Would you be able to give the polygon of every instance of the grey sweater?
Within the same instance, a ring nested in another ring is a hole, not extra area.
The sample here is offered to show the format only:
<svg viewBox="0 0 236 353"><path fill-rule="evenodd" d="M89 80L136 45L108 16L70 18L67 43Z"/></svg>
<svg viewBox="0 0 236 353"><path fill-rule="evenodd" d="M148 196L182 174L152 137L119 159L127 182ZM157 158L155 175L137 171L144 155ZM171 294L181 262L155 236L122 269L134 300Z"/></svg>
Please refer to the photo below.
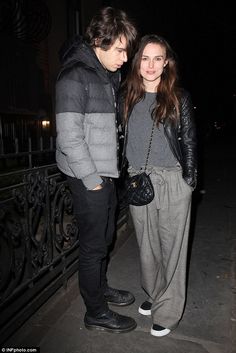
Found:
<svg viewBox="0 0 236 353"><path fill-rule="evenodd" d="M155 101L156 93L150 93L146 92L144 99L137 104L135 106L129 118L128 127L128 135L126 155L130 165L136 169L139 169L145 165L146 158L149 144L153 121L151 118L151 113L153 108L153 104ZM172 167L177 165L177 161L172 152L164 133L164 129L161 123L158 128L155 126L148 165L159 167Z"/></svg>

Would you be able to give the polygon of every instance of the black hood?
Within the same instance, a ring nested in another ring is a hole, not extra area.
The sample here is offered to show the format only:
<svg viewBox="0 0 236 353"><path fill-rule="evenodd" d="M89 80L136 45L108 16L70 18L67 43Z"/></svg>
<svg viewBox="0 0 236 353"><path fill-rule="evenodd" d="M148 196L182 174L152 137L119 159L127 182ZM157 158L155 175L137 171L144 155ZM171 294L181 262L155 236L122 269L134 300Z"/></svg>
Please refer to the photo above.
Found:
<svg viewBox="0 0 236 353"><path fill-rule="evenodd" d="M84 40L82 36L75 36L75 37L66 41L62 46L59 51L59 59L61 63L64 68L79 62L83 63L84 65L97 71L98 75L100 75L107 80L113 83L112 84L117 92L120 80L120 73L118 69L116 72L110 72L105 69L101 64L96 55L94 51Z"/></svg>
<svg viewBox="0 0 236 353"><path fill-rule="evenodd" d="M93 49L85 42L81 36L75 36L75 37L66 41L62 46L59 51L59 59L62 65L65 66L74 62L81 62L87 66L92 68L106 71L102 66L97 58L97 57Z"/></svg>
<svg viewBox="0 0 236 353"><path fill-rule="evenodd" d="M64 63L70 55L71 56L77 46L78 47L81 43L82 45L83 40L81 36L77 36L73 38L71 38L65 41L59 50L59 59L61 64L65 64Z"/></svg>

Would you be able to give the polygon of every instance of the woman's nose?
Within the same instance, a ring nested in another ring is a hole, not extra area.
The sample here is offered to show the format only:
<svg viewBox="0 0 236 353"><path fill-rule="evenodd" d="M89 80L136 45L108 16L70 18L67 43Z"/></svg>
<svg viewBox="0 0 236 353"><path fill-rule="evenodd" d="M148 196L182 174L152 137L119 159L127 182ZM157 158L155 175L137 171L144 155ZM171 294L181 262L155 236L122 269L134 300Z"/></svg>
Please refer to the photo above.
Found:
<svg viewBox="0 0 236 353"><path fill-rule="evenodd" d="M149 67L152 68L154 64L154 63L151 59L149 62Z"/></svg>

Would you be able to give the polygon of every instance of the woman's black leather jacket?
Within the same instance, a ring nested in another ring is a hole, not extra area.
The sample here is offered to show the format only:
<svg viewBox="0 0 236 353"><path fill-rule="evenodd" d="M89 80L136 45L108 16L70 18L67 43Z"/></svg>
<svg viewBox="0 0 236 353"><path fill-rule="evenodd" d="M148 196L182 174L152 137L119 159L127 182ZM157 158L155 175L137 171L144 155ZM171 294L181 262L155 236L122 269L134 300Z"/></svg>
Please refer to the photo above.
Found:
<svg viewBox="0 0 236 353"><path fill-rule="evenodd" d="M180 164L182 168L183 172L183 177L187 184L194 188L196 187L197 181L197 148L196 129L194 119L194 114L193 107L190 96L185 90L184 92L181 101L180 119L177 126L170 120L166 119L164 123L164 131L172 151Z"/></svg>
<svg viewBox="0 0 236 353"><path fill-rule="evenodd" d="M181 102L180 113L180 118L177 124L169 119L165 119L164 123L164 129L166 137L169 143L171 149L174 155L180 164L182 168L183 172L183 177L188 185L195 189L197 182L197 150L196 129L194 119L194 114L192 102L189 93L185 91L183 91ZM126 124L124 132L124 138L122 158L122 166L125 158L125 149L127 141L128 130Z"/></svg>

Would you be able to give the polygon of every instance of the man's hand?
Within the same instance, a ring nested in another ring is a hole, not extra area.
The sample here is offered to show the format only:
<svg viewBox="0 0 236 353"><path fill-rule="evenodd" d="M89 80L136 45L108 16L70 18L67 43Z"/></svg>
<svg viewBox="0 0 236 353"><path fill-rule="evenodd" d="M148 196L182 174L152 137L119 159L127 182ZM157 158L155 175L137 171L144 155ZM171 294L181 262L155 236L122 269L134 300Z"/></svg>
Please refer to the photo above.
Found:
<svg viewBox="0 0 236 353"><path fill-rule="evenodd" d="M93 191L102 189L102 184L97 185L93 190L92 188Z"/></svg>

